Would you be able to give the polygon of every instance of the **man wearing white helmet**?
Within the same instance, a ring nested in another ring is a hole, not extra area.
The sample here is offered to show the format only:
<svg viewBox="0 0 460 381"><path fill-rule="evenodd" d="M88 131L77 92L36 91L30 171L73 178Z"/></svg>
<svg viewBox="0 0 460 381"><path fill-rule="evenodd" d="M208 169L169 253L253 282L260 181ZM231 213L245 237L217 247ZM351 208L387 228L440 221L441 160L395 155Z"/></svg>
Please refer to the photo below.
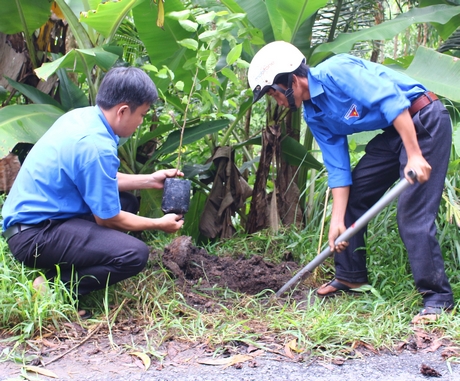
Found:
<svg viewBox="0 0 460 381"><path fill-rule="evenodd" d="M422 296L424 306L413 322L426 318L433 319L443 311L451 309L454 303L452 290L444 270L444 264L436 233L435 221L440 203L452 143L452 129L449 114L437 96L416 81L387 67L346 54L340 54L330 58L313 68L308 67L304 56L294 45L281 41L276 41L265 46L257 53L251 63L248 75L255 103L265 94L273 97L279 105L295 111L303 104L304 117L322 152L333 197L332 213L328 239L332 251L341 254L335 256L336 278L320 287L316 292L321 296L328 296L340 292L347 292L368 283L365 250L365 228L348 241L335 245L335 239L372 206L398 178L404 177L413 182L407 174L411 170L417 174L417 182L399 197L397 217L400 235L406 247L416 287ZM354 133L379 129L384 130L367 144L365 154L352 171L350 167L347 136Z"/></svg>

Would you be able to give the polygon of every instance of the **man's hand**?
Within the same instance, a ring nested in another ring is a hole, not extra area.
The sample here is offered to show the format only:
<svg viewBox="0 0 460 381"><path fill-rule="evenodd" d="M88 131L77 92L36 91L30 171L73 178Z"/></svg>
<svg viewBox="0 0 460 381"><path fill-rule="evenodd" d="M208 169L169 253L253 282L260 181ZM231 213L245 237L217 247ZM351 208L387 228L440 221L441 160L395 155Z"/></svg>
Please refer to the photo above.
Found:
<svg viewBox="0 0 460 381"><path fill-rule="evenodd" d="M169 177L184 176L183 172L176 169L169 169L165 170L160 170L155 172L151 174L128 174L117 172L118 188L120 192L125 191L130 191L144 189L163 189L164 185L164 180Z"/></svg>
<svg viewBox="0 0 460 381"><path fill-rule="evenodd" d="M152 188L159 189L163 189L164 185L164 180L167 178L172 178L178 176L183 177L184 173L176 169L167 169L165 170L160 170L155 172L151 174Z"/></svg>
<svg viewBox="0 0 460 381"><path fill-rule="evenodd" d="M351 187L347 186L342 187L332 188L333 201L332 212L330 227L328 237L329 242L329 246L332 252L339 252L343 250L348 246L348 242L341 242L336 245L335 241L346 229L344 221L345 214L348 201L349 194L350 188Z"/></svg>
<svg viewBox="0 0 460 381"><path fill-rule="evenodd" d="M346 232L346 226L342 223L335 223L331 222L328 238L329 242L329 246L332 252L336 252L338 253L342 251L347 247L349 243L346 241L339 242L336 246L335 241L342 233Z"/></svg>
<svg viewBox="0 0 460 381"><path fill-rule="evenodd" d="M432 168L422 155L416 155L408 158L408 162L406 166L404 171L406 179L412 184L414 183L414 180L410 178L407 174L410 170L411 171L415 172L416 176L416 180L421 183L425 182L430 178L431 170Z"/></svg>
<svg viewBox="0 0 460 381"><path fill-rule="evenodd" d="M423 156L417 140L416 131L411 117L407 108L401 114L397 116L393 122L395 128L401 137L402 141L407 153L408 161L404 171L406 178L412 185L414 181L406 174L412 169L417 175L417 181L421 183L425 182L429 179L431 172L431 167Z"/></svg>
<svg viewBox="0 0 460 381"><path fill-rule="evenodd" d="M169 213L158 219L158 229L163 231L167 233L173 233L180 229L184 223L182 217L184 216L171 213Z"/></svg>

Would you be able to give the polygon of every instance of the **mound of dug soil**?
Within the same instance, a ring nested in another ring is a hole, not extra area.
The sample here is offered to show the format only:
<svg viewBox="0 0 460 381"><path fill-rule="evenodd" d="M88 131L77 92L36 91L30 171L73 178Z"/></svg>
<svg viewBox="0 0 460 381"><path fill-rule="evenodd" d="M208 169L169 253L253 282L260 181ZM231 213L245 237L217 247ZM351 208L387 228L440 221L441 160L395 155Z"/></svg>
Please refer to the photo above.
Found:
<svg viewBox="0 0 460 381"><path fill-rule="evenodd" d="M161 259L165 267L172 272L179 285L193 285L200 281L200 288L219 287L254 295L268 289L275 292L288 282L300 268L295 262L286 262L275 264L264 261L262 257L256 255L248 259L241 258L221 257L210 255L204 249L200 249L192 245L191 237L181 236L172 241L165 249Z"/></svg>

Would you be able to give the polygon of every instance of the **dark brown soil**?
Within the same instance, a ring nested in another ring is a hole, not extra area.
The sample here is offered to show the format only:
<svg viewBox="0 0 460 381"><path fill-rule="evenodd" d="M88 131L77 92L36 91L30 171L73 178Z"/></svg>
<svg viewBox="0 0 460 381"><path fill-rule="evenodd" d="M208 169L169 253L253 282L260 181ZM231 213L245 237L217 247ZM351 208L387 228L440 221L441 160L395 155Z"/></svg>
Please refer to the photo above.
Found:
<svg viewBox="0 0 460 381"><path fill-rule="evenodd" d="M207 289L214 287L227 288L234 291L254 295L266 290L277 291L291 279L300 268L295 262L286 262L275 264L266 261L260 256L254 256L248 259L241 257L236 259L231 257L219 257L208 254L205 249L200 249L192 245L191 237L182 236L175 239L165 249L161 257L162 264L176 277L178 285L195 285L200 282L200 288Z"/></svg>

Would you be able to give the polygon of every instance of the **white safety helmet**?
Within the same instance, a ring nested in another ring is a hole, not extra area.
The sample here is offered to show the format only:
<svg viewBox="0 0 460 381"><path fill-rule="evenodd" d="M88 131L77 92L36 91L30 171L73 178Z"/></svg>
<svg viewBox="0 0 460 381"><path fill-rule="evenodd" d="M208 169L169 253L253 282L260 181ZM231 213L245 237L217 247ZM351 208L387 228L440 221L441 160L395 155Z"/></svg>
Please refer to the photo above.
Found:
<svg viewBox="0 0 460 381"><path fill-rule="evenodd" d="M257 102L271 87L279 90L280 88L274 84L276 77L281 74L290 73L296 70L306 59L299 49L287 42L283 41L275 41L266 45L258 51L252 60L248 72L248 78L250 87L254 95L253 102Z"/></svg>

